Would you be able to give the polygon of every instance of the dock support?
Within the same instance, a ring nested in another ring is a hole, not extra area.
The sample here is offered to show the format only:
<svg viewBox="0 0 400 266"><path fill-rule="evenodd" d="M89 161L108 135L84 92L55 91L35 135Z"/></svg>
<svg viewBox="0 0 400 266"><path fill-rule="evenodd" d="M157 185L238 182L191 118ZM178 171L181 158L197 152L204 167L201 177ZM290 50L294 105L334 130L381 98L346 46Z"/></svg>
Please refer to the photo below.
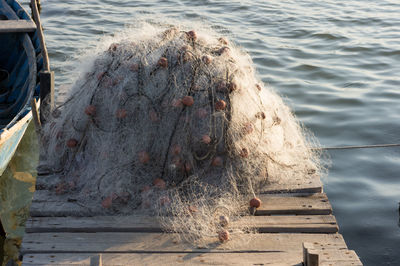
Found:
<svg viewBox="0 0 400 266"><path fill-rule="evenodd" d="M45 123L47 117L48 117L52 110L54 106L54 72L52 71L42 71L40 74L40 87L41 85L40 94L41 103L40 112L40 119L42 123Z"/></svg>
<svg viewBox="0 0 400 266"><path fill-rule="evenodd" d="M102 255L100 254L98 255L92 256L90 259L90 266L102 266Z"/></svg>
<svg viewBox="0 0 400 266"><path fill-rule="evenodd" d="M311 243L303 243L303 262L304 266L319 266L319 255L317 251L315 250L314 249L314 245Z"/></svg>
<svg viewBox="0 0 400 266"><path fill-rule="evenodd" d="M36 100L37 99L33 97L31 100L31 103L32 115L35 127L36 132L38 137L40 136L41 130L41 123L39 115L39 112Z"/></svg>
<svg viewBox="0 0 400 266"><path fill-rule="evenodd" d="M4 236L3 237L5 236L5 231L2 224L1 219L0 221L0 236Z"/></svg>

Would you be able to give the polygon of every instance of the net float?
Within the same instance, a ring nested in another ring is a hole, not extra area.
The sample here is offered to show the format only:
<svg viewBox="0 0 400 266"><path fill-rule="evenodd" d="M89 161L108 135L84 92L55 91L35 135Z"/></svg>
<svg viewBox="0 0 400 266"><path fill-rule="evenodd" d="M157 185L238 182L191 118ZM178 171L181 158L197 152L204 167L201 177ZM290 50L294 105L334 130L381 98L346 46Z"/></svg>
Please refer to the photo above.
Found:
<svg viewBox="0 0 400 266"><path fill-rule="evenodd" d="M203 60L204 64L208 65L211 64L212 60L212 57L208 55L206 55L202 57L202 62Z"/></svg>
<svg viewBox="0 0 400 266"><path fill-rule="evenodd" d="M211 143L211 139L209 135L203 135L202 138L202 142L206 144L207 144Z"/></svg>
<svg viewBox="0 0 400 266"><path fill-rule="evenodd" d="M153 182L153 185L158 188L160 189L164 189L166 188L166 184L164 180L160 178L156 178Z"/></svg>
<svg viewBox="0 0 400 266"><path fill-rule="evenodd" d="M194 100L192 96L187 96L183 97L181 101L182 101L182 103L186 106L192 106L194 104Z"/></svg>
<svg viewBox="0 0 400 266"><path fill-rule="evenodd" d="M111 196L109 196L105 198L101 203L102 207L106 209L109 209L112 205L113 197Z"/></svg>
<svg viewBox="0 0 400 266"><path fill-rule="evenodd" d="M254 130L254 129L253 125L249 122L250 123L246 123L243 128L243 132L246 134L251 134Z"/></svg>
<svg viewBox="0 0 400 266"><path fill-rule="evenodd" d="M94 116L96 113L96 107L93 105L88 105L85 109L85 114L89 116Z"/></svg>
<svg viewBox="0 0 400 266"><path fill-rule="evenodd" d="M146 151L142 151L138 153L139 161L143 164L144 164L148 163L150 159L149 155Z"/></svg>
<svg viewBox="0 0 400 266"><path fill-rule="evenodd" d="M223 161L222 157L218 156L213 159L211 165L212 163L212 165L217 167L222 166L223 162Z"/></svg>
<svg viewBox="0 0 400 266"><path fill-rule="evenodd" d="M69 148L73 148L77 146L78 142L79 141L73 138L72 138L67 141L67 145Z"/></svg>
<svg viewBox="0 0 400 266"><path fill-rule="evenodd" d="M218 111L224 110L226 107L226 102L222 100L220 100L216 102L215 105L215 109Z"/></svg>
<svg viewBox="0 0 400 266"><path fill-rule="evenodd" d="M247 148L242 148L240 152L240 156L243 158L247 158L249 156L249 152Z"/></svg>
<svg viewBox="0 0 400 266"><path fill-rule="evenodd" d="M250 207L254 208L258 208L260 207L262 202L261 201L259 198L255 197L254 198L250 200Z"/></svg>
<svg viewBox="0 0 400 266"><path fill-rule="evenodd" d="M197 33L193 30L192 30L188 32L187 31L187 35L189 39L195 41L197 38Z"/></svg>
<svg viewBox="0 0 400 266"><path fill-rule="evenodd" d="M116 112L116 117L120 119L122 119L126 117L127 115L127 111L124 109L118 109Z"/></svg>
<svg viewBox="0 0 400 266"><path fill-rule="evenodd" d="M167 68L168 66L168 62L167 58L163 57L161 57L158 61L157 65L163 68Z"/></svg>
<svg viewBox="0 0 400 266"><path fill-rule="evenodd" d="M174 155L178 155L180 154L182 149L180 145L176 144L175 145L174 144L172 148L172 152Z"/></svg>
<svg viewBox="0 0 400 266"><path fill-rule="evenodd" d="M220 232L219 230L218 237L219 241L222 243L228 241L230 236L229 232L226 230L221 230Z"/></svg>

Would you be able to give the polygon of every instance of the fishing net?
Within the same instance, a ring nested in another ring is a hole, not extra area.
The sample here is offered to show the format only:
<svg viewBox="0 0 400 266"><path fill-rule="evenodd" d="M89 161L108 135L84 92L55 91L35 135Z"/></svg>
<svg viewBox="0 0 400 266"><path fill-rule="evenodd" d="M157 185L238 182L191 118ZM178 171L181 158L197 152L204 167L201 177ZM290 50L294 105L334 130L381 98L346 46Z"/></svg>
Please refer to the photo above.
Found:
<svg viewBox="0 0 400 266"><path fill-rule="evenodd" d="M81 75L71 89L69 98L54 111L43 131L43 152L46 156L48 165L55 171L61 172L61 181L54 189L54 193L75 195L79 203L97 214L152 214L158 217L165 230L184 232L182 236L191 242L197 242L206 237L214 237L225 227L232 234L248 231L248 224L236 222L236 228L226 227L248 213L249 201L271 182L283 182L295 178L303 180L320 173L318 159L308 146L303 131L282 99L257 79L251 58L227 39L209 31L201 32L175 27L147 26L146 30L137 30L129 35L122 34L115 37L108 48L98 53L89 67L90 71Z"/></svg>

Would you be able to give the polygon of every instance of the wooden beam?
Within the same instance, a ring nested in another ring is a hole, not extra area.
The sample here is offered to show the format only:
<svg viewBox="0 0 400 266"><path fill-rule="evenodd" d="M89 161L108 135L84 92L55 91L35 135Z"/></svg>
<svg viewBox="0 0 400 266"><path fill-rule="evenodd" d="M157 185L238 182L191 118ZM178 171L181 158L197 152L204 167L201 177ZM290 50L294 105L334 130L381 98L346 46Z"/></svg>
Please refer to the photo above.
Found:
<svg viewBox="0 0 400 266"><path fill-rule="evenodd" d="M1 220L0 221L0 236L5 237L6 234L5 233L4 227L3 226Z"/></svg>
<svg viewBox="0 0 400 266"><path fill-rule="evenodd" d="M322 193L323 191L322 187L322 183L319 176L313 176L306 180L296 179L296 178L283 182L277 183L279 182L268 184L262 189L261 193L269 194L290 193Z"/></svg>
<svg viewBox="0 0 400 266"><path fill-rule="evenodd" d="M235 253L230 252L220 253L204 253L200 252L194 253L149 253L132 253L128 254L120 253L102 253L102 261L104 265L196 265L267 265L271 266L294 265L302 265L301 253L297 252L267 252ZM57 265L57 266L66 265L81 265L90 266L90 258L94 255L91 253L45 253L39 254L33 253L24 255L22 266ZM334 256L331 261L321 261L320 266L350 266L363 266L359 260L334 260Z"/></svg>
<svg viewBox="0 0 400 266"><path fill-rule="evenodd" d="M309 249L307 251L307 260L306 258L307 264L306 262L305 266L319 266L319 252L317 250Z"/></svg>
<svg viewBox="0 0 400 266"><path fill-rule="evenodd" d="M293 252L286 253L266 253L268 252L256 253L250 253L161 253L137 253L133 254L107 253L102 254L103 265L189 265L193 266L202 265L233 265L237 266L246 265L267 265L271 266L294 265L301 265L301 254ZM64 266L69 265L90 266L90 257L94 254L86 253L46 253L44 254L25 254L23 261L22 266L30 266L50 265Z"/></svg>
<svg viewBox="0 0 400 266"><path fill-rule="evenodd" d="M262 189L261 194L301 194L308 195L318 193L322 193L322 183L317 175L309 179L305 180L296 179L290 180L284 183L272 183L267 185ZM49 174L43 173L45 174L38 177L37 182L42 189L48 189L48 185L47 181L50 179L57 180L55 179L60 179L59 175L55 174Z"/></svg>
<svg viewBox="0 0 400 266"><path fill-rule="evenodd" d="M341 235L337 234L240 234L236 236L232 236L231 240L223 244L218 241L217 237L211 237L205 240L202 247L197 247L181 241L178 234L146 233L137 233L121 232L119 233L26 233L21 248L21 254L36 253L53 253L57 252L70 253L92 253L97 254L106 252L110 253L114 252L135 253L145 252L149 253L172 252L183 252L187 253L206 252L216 253L221 252L293 252L298 252L301 257L303 242L313 242L315 248L327 247L337 249L348 249Z"/></svg>
<svg viewBox="0 0 400 266"><path fill-rule="evenodd" d="M332 265L362 265L362 264L357 255L354 251L346 249L340 248L333 248L328 246L314 245L314 243L306 242L302 244L303 248L303 262L304 266L309 266Z"/></svg>
<svg viewBox="0 0 400 266"><path fill-rule="evenodd" d="M258 195L262 202L262 205L256 211L255 215L277 215L275 214L284 215L292 214L295 215L327 215L332 213L332 208L329 202L327 195L323 193L317 193L302 197L304 196L296 197L298 196L291 197L285 196L285 197L273 195L266 195L264 194Z"/></svg>
<svg viewBox="0 0 400 266"><path fill-rule="evenodd" d="M34 22L33 21L25 20L1 20L0 25L0 34L3 33L22 33L33 32L36 30L36 26Z"/></svg>
<svg viewBox="0 0 400 266"><path fill-rule="evenodd" d="M262 202L261 207L257 209L255 215L273 215L277 214L282 215L317 215L332 214L332 208L325 193L319 193L306 196L291 196L293 197L265 194L258 195ZM31 207L31 217L39 216L43 217L48 216L70 216L74 215L81 216L89 216L89 210L73 202L74 200L68 195L55 195L54 188L60 180L49 176L46 180L46 187L52 187L54 191L44 190L37 190L34 195ZM40 182L38 182L36 186L40 186Z"/></svg>
<svg viewBox="0 0 400 266"><path fill-rule="evenodd" d="M84 217L33 217L26 222L26 232L164 232L164 230L154 216L134 215L131 216L106 216ZM310 216L245 216L236 221L231 221L230 228L253 228L262 233L334 233L338 232L338 228L335 217L331 215L314 215Z"/></svg>

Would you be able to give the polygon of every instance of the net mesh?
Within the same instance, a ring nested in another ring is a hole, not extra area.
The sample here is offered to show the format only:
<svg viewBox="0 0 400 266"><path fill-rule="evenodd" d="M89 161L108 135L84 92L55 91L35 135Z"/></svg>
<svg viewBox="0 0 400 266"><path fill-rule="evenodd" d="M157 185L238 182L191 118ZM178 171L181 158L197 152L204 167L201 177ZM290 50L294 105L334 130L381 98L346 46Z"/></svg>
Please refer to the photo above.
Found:
<svg viewBox="0 0 400 266"><path fill-rule="evenodd" d="M108 49L98 52L92 62L88 64L88 71L80 76L70 90L68 99L57 107L43 130L43 151L46 155L48 165L61 173L61 181L54 189L57 194L69 193L76 196L78 202L97 214L122 214L141 213L157 216L164 229L182 233L183 238L193 243L199 243L206 238L216 237L221 230L228 230L232 238L238 233L249 233L249 225L240 222L240 217L248 213L249 200L271 182L283 182L295 178L305 180L320 173L318 156L310 149L303 130L281 98L257 79L250 56L225 38L213 32L188 30L184 27L148 26L132 30L131 35L123 34L113 37Z"/></svg>

